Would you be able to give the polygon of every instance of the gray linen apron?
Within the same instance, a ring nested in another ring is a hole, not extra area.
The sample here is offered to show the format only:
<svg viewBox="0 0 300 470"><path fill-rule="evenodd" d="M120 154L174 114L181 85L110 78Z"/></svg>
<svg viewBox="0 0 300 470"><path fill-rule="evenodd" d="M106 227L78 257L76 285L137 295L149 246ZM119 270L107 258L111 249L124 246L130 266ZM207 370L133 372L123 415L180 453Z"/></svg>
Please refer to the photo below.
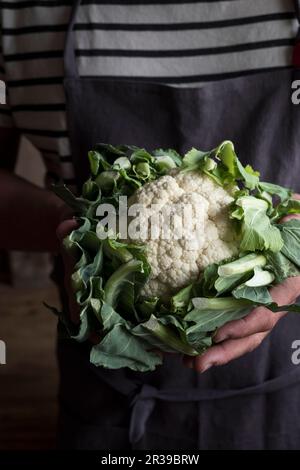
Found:
<svg viewBox="0 0 300 470"><path fill-rule="evenodd" d="M275 328L259 348L235 361L200 374L184 367L180 356L167 356L162 367L151 373L137 373L127 369L112 371L94 367L89 362L89 345L66 341L59 342L58 351L61 374L60 400L61 408L59 443L61 448L88 449L300 449L300 366L293 365L291 358L293 341L300 338L300 317L290 313ZM73 159L79 188L88 175L87 152L98 142L133 144L151 149L159 147L175 148L182 153L193 146L203 149L211 149L224 139L232 139L242 161L250 163L261 171L263 178L300 190L300 107L291 103L291 82L300 78L299 41L295 47L295 67L222 80L199 88L178 88L150 82L79 77L75 53L73 27L81 0L75 0L65 48L65 86L68 120ZM299 0L294 5L299 8Z"/></svg>

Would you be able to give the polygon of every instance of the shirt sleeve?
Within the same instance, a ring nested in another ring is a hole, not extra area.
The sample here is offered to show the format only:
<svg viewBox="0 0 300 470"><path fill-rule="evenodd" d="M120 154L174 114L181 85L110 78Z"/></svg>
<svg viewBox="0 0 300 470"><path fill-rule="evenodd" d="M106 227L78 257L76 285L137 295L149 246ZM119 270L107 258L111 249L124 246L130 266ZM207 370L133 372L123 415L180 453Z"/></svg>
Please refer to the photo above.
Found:
<svg viewBox="0 0 300 470"><path fill-rule="evenodd" d="M0 34L0 127L12 128L14 125L11 108L9 102L9 96L8 89L6 81L5 69L5 65L3 57L2 41L1 32ZM0 26L1 28L1 23Z"/></svg>

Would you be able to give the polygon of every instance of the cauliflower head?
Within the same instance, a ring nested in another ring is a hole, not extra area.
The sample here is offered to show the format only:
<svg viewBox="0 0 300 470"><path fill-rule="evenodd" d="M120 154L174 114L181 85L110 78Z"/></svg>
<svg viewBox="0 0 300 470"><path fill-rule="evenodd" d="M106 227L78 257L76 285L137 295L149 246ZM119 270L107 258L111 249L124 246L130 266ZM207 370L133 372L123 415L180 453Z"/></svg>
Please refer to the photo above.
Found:
<svg viewBox="0 0 300 470"><path fill-rule="evenodd" d="M132 239L129 231L129 240L146 245L147 258L151 268L151 274L141 293L147 297L155 297L168 298L180 289L196 280L207 266L215 262L219 262L238 253L238 242L232 222L229 218L228 209L233 199L231 195L208 176L198 171L192 171L182 172L178 170L172 170L169 174L146 184L136 191L129 201L129 207L138 204L140 208L139 217L139 229L144 228Z"/></svg>

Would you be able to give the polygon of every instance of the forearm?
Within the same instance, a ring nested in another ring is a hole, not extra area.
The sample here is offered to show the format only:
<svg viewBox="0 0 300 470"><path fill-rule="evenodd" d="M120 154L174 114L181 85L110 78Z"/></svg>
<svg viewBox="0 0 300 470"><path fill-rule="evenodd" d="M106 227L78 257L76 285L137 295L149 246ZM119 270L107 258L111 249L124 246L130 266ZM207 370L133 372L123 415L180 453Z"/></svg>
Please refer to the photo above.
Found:
<svg viewBox="0 0 300 470"><path fill-rule="evenodd" d="M58 241L56 235L56 229L62 217L65 206L54 193L48 190L40 188L15 175L0 169L0 248L11 250L38 251L56 251L58 248Z"/></svg>

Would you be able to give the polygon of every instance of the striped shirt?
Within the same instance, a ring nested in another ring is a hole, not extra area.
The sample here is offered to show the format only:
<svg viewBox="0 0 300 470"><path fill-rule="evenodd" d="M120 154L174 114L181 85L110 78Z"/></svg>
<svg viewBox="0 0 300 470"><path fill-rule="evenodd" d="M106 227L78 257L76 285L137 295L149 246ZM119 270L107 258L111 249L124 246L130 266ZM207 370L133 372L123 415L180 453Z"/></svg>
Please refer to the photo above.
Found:
<svg viewBox="0 0 300 470"><path fill-rule="evenodd" d="M83 0L78 12L75 27L76 53L80 75L121 79L128 78L139 80L164 83L173 86L202 86L209 82L275 68L285 68L291 66L293 42L299 26L295 14L293 0L246 0L208 1L126 0ZM0 0L1 11L0 22L1 31L0 44L0 79L7 83L7 106L0 106L0 127L17 127L40 151L50 175L64 179L69 184L74 183L74 171L72 163L65 108L65 97L63 85L63 50L71 9L72 1L38 0Z"/></svg>

